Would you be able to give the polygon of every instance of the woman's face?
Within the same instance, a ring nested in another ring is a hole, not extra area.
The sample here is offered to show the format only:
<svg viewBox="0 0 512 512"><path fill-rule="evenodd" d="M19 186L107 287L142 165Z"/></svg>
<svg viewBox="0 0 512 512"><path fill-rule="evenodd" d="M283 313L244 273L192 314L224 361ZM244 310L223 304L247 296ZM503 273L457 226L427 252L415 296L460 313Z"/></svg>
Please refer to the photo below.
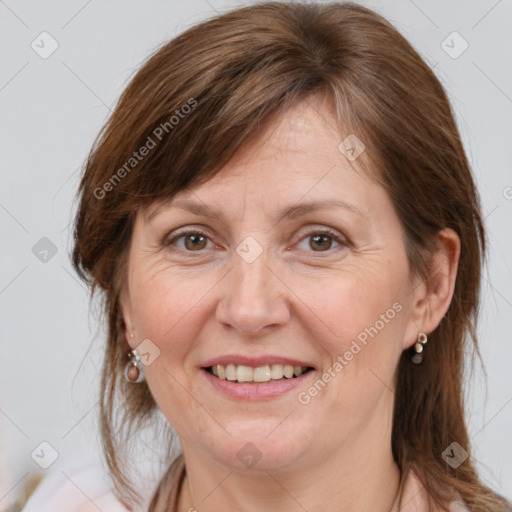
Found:
<svg viewBox="0 0 512 512"><path fill-rule="evenodd" d="M274 470L322 463L340 451L356 453L390 441L395 368L402 351L413 343L421 327L414 303L418 287L410 275L402 228L386 190L351 166L360 146L342 151L334 117L321 101L311 99L294 107L259 139L246 146L209 182L177 194L170 203L155 204L136 218L129 256L128 280L123 301L124 318L133 337L128 340L133 349L144 341L145 378L159 407L180 436L185 456L198 458L228 469ZM312 368L291 379L290 367Z"/></svg>

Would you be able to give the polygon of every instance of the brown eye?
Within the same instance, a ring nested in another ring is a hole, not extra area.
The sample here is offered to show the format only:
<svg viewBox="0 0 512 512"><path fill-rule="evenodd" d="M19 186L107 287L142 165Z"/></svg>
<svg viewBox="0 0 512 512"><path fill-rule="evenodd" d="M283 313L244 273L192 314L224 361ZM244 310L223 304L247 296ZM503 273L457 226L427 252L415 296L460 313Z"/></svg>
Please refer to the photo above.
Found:
<svg viewBox="0 0 512 512"><path fill-rule="evenodd" d="M206 237L198 233L194 233L192 234L188 234L183 236L185 243L185 249L193 251L203 249L206 245L207 241Z"/></svg>
<svg viewBox="0 0 512 512"><path fill-rule="evenodd" d="M324 234L312 236L310 237L310 246L313 250L317 250L321 251L330 249L332 245L332 237L328 235Z"/></svg>
<svg viewBox="0 0 512 512"><path fill-rule="evenodd" d="M190 230L188 231L183 231L175 236L164 241L164 245L169 248L172 252L181 253L201 252L202 250L207 248L207 245L210 240L204 233L194 230Z"/></svg>
<svg viewBox="0 0 512 512"><path fill-rule="evenodd" d="M321 230L318 230L307 232L298 245L300 249L307 252L326 253L331 253L340 248L347 245L342 236L335 232L325 229Z"/></svg>

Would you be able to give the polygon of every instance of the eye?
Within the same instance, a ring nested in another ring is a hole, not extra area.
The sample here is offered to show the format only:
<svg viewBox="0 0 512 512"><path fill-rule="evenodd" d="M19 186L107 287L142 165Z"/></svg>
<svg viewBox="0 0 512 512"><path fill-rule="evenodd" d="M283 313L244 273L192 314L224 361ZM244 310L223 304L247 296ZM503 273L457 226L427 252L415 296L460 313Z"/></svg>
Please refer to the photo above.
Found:
<svg viewBox="0 0 512 512"><path fill-rule="evenodd" d="M347 242L337 233L326 228L319 230L311 230L304 235L299 243L299 248L308 252L328 252L340 246L346 246ZM207 248L208 242L211 242L207 235L201 231L196 229L189 229L178 233L173 237L164 241L164 245L169 248L174 252L188 253L199 252ZM308 238L310 240L307 247L300 247ZM333 242L338 245L333 247Z"/></svg>
<svg viewBox="0 0 512 512"><path fill-rule="evenodd" d="M170 239L164 241L165 246L177 246L177 249L172 248L173 252L199 252L205 248L209 239L206 234L198 230L187 230L179 233ZM179 241L185 242L180 247Z"/></svg>
<svg viewBox="0 0 512 512"><path fill-rule="evenodd" d="M339 246L344 246L348 244L335 232L325 228L321 230L310 231L302 238L300 243L303 243L309 239L309 242L306 248L302 247L301 249L307 251L312 249L315 252L329 252L333 247L333 242L338 245L333 248L335 249Z"/></svg>

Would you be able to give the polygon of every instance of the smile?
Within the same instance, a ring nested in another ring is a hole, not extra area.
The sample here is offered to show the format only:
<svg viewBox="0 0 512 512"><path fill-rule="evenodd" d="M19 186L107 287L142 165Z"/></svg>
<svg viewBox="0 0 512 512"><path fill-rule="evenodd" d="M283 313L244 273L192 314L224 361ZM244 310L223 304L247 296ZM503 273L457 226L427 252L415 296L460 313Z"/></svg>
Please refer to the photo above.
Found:
<svg viewBox="0 0 512 512"><path fill-rule="evenodd" d="M270 383L299 377L313 368L302 366L296 366L285 364L273 364L254 367L245 365L236 365L231 363L226 365L220 364L207 367L206 371L217 378L233 382L244 383Z"/></svg>

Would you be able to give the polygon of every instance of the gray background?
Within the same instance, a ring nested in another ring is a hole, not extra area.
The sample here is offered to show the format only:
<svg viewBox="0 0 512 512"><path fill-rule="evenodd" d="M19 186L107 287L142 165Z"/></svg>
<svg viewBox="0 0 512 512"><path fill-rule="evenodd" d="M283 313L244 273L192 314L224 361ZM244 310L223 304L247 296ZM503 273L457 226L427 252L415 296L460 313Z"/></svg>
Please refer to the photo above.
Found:
<svg viewBox="0 0 512 512"><path fill-rule="evenodd" d="M153 48L193 24L228 8L251 3L217 0L159 1L32 1L0 0L0 167L1 177L0 200L1 250L0 284L1 330L0 383L0 510L6 508L32 476L96 459L99 452L95 419L102 335L88 309L88 293L72 271L69 258L72 203L81 166L94 139L130 76ZM512 499L512 382L509 365L512 360L510 321L512 314L511 228L512 210L512 30L512 4L511 0L451 1L374 0L361 3L383 14L401 31L433 67L449 93L481 193L490 243L490 256L484 279L480 335L487 380L478 366L468 394L470 431L475 456L485 482ZM48 471L40 468L30 456L42 440L52 444L59 457ZM58 42L58 49L44 60L30 45L35 40L40 52L51 50L51 40L39 35L45 30ZM457 31L470 46L458 58L465 42L452 32Z"/></svg>

